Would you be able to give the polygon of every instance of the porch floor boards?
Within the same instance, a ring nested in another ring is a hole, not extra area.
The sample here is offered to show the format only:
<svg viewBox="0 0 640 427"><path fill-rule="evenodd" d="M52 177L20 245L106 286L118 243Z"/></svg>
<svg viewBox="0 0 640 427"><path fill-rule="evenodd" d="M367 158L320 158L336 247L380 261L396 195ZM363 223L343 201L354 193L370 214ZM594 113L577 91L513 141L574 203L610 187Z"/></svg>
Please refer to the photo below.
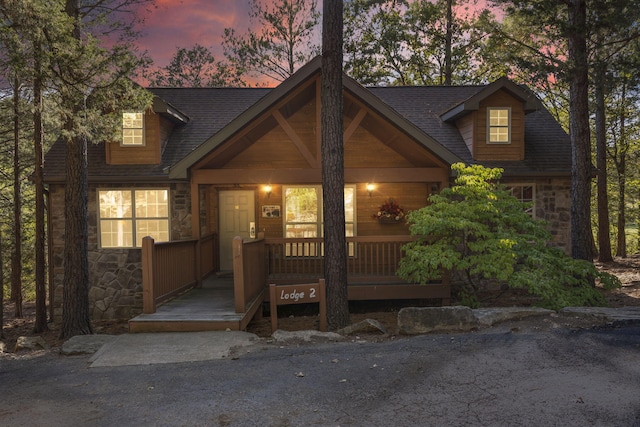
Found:
<svg viewBox="0 0 640 427"><path fill-rule="evenodd" d="M218 277L214 275L204 280L202 288L195 288L157 307L155 313L149 314L142 314L129 321L129 329L130 333L145 332L184 332L229 330L243 330L250 319L246 318L250 313L235 313L234 301L233 277Z"/></svg>

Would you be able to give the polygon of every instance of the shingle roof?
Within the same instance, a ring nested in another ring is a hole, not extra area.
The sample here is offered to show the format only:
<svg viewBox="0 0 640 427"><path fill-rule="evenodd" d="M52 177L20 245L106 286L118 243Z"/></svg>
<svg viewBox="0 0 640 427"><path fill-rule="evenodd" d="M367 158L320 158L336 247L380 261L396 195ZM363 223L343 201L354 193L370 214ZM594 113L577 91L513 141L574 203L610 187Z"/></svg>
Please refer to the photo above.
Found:
<svg viewBox="0 0 640 427"><path fill-rule="evenodd" d="M274 89L264 88L155 88L149 90L189 118L188 124L175 127L171 135L159 165L106 165L104 146L91 144L88 150L89 172L92 181L136 180L140 182L168 179L167 170L185 157L200 145L219 132L241 114ZM475 163L457 128L453 125L443 121L441 115L482 91L486 86L411 86L407 87L379 87L366 89L381 101L402 116L422 132L440 143L453 155L468 163ZM485 166L505 168L505 175L566 175L570 173L571 155L569 137L547 110L541 110L525 115L525 160L518 162L482 162ZM46 155L45 172L45 181L49 182L64 179L64 143L59 140Z"/></svg>
<svg viewBox="0 0 640 427"><path fill-rule="evenodd" d="M486 86L454 86L450 87L440 86L408 86L403 87L389 87L369 88L370 91L448 149L466 163L480 163L489 167L500 167L505 169L505 175L570 175L571 161L571 150L569 136L547 110L543 108L525 116L525 160L521 161L480 162L474 161L460 133L454 125L443 122L441 118L442 114L480 92Z"/></svg>

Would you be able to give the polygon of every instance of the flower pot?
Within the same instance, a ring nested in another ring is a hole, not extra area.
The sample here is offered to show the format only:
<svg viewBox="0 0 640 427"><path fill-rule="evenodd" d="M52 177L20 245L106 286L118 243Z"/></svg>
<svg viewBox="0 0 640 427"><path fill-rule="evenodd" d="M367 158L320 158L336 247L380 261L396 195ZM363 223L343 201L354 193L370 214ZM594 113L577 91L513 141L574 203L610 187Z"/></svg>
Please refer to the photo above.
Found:
<svg viewBox="0 0 640 427"><path fill-rule="evenodd" d="M379 223L382 224L394 224L402 222L402 218L397 220L396 221L395 217L388 217L382 216L378 218Z"/></svg>

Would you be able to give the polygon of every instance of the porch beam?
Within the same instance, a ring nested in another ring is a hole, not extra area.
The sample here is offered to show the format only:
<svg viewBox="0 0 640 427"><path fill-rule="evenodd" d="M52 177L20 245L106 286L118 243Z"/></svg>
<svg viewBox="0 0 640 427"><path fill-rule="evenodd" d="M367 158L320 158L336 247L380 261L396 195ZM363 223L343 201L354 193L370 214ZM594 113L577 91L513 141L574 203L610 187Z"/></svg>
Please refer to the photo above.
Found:
<svg viewBox="0 0 640 427"><path fill-rule="evenodd" d="M229 185L238 184L258 184L271 183L312 184L321 182L321 169L275 169L271 170L243 169L200 169L192 172L192 185L205 184ZM350 183L368 182L387 183L417 182L421 183L430 182L439 182L447 186L449 179L449 169L434 168L361 168L345 169L345 182ZM192 211L194 208L194 201L192 196Z"/></svg>
<svg viewBox="0 0 640 427"><path fill-rule="evenodd" d="M343 137L343 142L345 143L348 141L359 126L366 115L367 111L362 107L358 112L345 131Z"/></svg>
<svg viewBox="0 0 640 427"><path fill-rule="evenodd" d="M272 113L273 116L282 128L292 141L302 155L306 160L310 166L315 168L319 167L317 160L307 148L288 121L282 115L279 110L274 110Z"/></svg>

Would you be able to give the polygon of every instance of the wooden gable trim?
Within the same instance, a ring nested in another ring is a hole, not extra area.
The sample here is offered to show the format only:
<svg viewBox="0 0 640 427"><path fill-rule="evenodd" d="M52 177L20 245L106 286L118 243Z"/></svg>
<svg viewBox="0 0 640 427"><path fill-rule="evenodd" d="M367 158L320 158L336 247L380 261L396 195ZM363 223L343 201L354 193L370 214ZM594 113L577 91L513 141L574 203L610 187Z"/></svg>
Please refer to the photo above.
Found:
<svg viewBox="0 0 640 427"><path fill-rule="evenodd" d="M307 148L288 121L283 117L279 110L274 110L272 114L278 123L282 128L292 141L298 150L302 155L311 167L315 168L319 168L319 162Z"/></svg>
<svg viewBox="0 0 640 427"><path fill-rule="evenodd" d="M289 95L314 76L320 72L321 57L318 57L301 68L293 75L272 91L266 95L217 133L208 139L176 164L172 166L169 173L171 178L176 179L183 179L187 178L189 169L193 167L197 168L197 164L202 164L202 159L204 158L221 144L228 140L241 131L250 123L254 121L265 113L269 109L282 102L282 98Z"/></svg>
<svg viewBox="0 0 640 427"><path fill-rule="evenodd" d="M273 169L269 170L263 169L201 169L192 171L192 184L214 184L223 185L280 183L284 182L294 184L319 184L322 180L321 169ZM381 182L393 183L412 182L448 182L449 176L449 169L433 167L431 168L353 168L345 169L345 182L350 183Z"/></svg>
<svg viewBox="0 0 640 427"><path fill-rule="evenodd" d="M428 134L425 133L415 125L353 79L343 74L343 88L350 93L353 98L357 99L376 115L383 118L395 127L399 129L409 137L416 141L448 165L463 161Z"/></svg>
<svg viewBox="0 0 640 427"><path fill-rule="evenodd" d="M220 143L211 151L201 159L194 163L191 169L194 171L213 163L217 166L221 166L250 146L254 141L248 135L257 130L262 126L266 129L265 133L272 129L268 123L271 120L281 126L282 128L292 140L303 156L309 163L313 167L318 167L320 156L320 152L315 158L304 145L280 110L289 102L306 90L320 78L310 79L311 83L306 82L299 85L285 96L282 97L275 103L253 119L237 130L235 134L230 136L227 140ZM225 131L223 129L218 135Z"/></svg>
<svg viewBox="0 0 640 427"><path fill-rule="evenodd" d="M343 137L343 143L347 142L360 125L365 116L366 116L367 112L364 108L361 108L356 115L348 127L345 131Z"/></svg>

